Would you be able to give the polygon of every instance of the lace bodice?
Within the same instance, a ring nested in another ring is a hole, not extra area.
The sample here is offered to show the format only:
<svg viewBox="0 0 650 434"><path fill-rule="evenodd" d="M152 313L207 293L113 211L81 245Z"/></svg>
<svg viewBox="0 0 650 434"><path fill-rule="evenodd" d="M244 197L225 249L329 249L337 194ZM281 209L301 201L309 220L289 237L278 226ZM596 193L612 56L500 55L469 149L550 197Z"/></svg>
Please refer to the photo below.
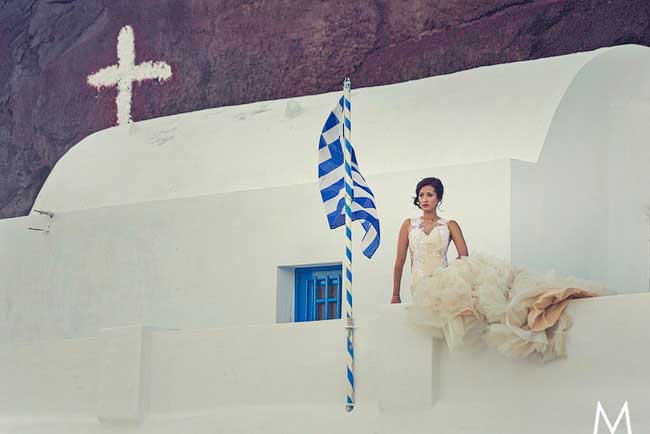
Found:
<svg viewBox="0 0 650 434"><path fill-rule="evenodd" d="M421 217L412 218L408 235L409 244L408 244L411 261L411 272L413 283L414 284L422 277L432 273L437 269L448 265L447 258L447 251L451 239L448 227L448 220L439 218L428 234L424 231L424 224Z"/></svg>

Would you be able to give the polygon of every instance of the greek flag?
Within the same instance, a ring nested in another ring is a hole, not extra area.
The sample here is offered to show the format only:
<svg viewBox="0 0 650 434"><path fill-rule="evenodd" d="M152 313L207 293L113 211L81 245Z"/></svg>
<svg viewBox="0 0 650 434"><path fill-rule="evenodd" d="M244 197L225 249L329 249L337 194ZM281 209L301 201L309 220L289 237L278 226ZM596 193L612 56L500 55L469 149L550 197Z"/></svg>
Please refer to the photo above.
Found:
<svg viewBox="0 0 650 434"><path fill-rule="evenodd" d="M345 189L344 178L345 172L343 142L343 126L344 118L343 103L344 99L342 96L328 117L323 128L319 142L319 158L318 171L320 192L325 208L330 229L333 229L345 224ZM362 251L370 259L379 246L380 242L380 226L376 208L374 195L359 170L354 148L351 147L351 169L353 183L352 220L360 220L365 232L362 242Z"/></svg>

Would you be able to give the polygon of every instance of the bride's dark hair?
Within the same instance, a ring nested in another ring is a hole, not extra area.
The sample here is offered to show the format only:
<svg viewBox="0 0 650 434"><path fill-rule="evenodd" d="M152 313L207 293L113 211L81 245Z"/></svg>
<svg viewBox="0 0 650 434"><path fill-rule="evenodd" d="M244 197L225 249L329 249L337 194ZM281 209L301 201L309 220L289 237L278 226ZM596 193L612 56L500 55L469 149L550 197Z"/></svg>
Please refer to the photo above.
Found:
<svg viewBox="0 0 650 434"><path fill-rule="evenodd" d="M427 185L433 187L439 202L442 202L444 191L444 187L440 179L433 177L427 177L418 182L416 188L415 197L413 197L413 202L415 206L419 207L419 193L422 188Z"/></svg>

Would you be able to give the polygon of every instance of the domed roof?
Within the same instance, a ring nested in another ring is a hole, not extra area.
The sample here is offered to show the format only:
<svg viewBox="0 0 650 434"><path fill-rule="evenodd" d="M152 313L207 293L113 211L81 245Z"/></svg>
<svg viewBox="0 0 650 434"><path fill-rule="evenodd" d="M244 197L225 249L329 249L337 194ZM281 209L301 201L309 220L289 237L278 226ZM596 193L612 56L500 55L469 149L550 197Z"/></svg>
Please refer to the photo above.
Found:
<svg viewBox="0 0 650 434"><path fill-rule="evenodd" d="M34 208L55 211L65 211L295 184L316 182L317 143L324 122L337 100L339 92L210 109L149 120L96 132L79 142L57 163L35 201ZM570 84L579 78L582 68L595 58L616 50L632 60L639 55L650 56L650 47L623 46L551 58L491 66L391 85L354 89L352 93L352 141L365 177L375 174L509 158L535 162L539 156L555 113ZM612 62L601 62L603 68L616 67Z"/></svg>

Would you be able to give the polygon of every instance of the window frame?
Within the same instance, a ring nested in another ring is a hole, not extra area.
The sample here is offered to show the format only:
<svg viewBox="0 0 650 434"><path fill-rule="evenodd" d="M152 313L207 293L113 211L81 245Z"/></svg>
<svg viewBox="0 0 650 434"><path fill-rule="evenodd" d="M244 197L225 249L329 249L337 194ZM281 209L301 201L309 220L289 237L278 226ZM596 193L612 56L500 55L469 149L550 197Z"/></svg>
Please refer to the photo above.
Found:
<svg viewBox="0 0 650 434"><path fill-rule="evenodd" d="M342 302L342 264L336 264L334 265L310 266L295 267L294 272L294 322L303 322L328 320L341 318ZM333 282L336 286L336 292L335 297L330 297L330 287ZM317 290L323 282L324 281L323 297L319 299ZM323 318L319 318L318 307L319 304L323 304ZM330 309L330 304L335 303L334 307L336 311L334 316L331 318Z"/></svg>

